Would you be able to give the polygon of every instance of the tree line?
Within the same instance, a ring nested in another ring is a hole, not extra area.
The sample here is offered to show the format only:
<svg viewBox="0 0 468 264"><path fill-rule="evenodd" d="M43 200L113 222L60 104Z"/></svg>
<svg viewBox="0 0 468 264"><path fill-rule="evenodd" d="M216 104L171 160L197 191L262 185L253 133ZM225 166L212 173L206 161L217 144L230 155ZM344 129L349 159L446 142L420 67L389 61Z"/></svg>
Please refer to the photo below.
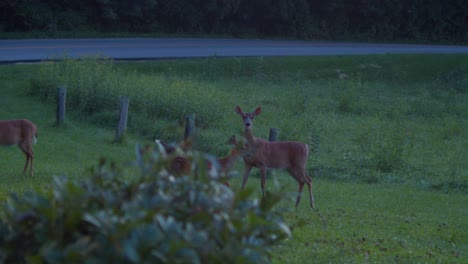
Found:
<svg viewBox="0 0 468 264"><path fill-rule="evenodd" d="M27 31L42 31L46 32L71 31L148 33L195 33L225 35L237 37L247 36L270 37L287 37L304 39L393 40L435 41L439 42L468 43L468 6L464 0L289 0L109 0L0 0L0 30L8 32Z"/></svg>

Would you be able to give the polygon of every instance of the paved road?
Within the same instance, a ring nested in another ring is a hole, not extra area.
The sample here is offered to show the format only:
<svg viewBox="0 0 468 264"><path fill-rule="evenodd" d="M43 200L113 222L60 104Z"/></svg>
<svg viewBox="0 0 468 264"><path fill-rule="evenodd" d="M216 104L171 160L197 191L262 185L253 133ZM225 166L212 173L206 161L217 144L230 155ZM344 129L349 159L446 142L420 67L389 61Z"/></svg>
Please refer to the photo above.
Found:
<svg viewBox="0 0 468 264"><path fill-rule="evenodd" d="M311 55L341 55L364 54L436 53L440 54L459 53L468 53L468 46L420 45L392 44L346 43L307 41L290 41L223 39L163 38L152 39L144 38L133 38L131 39L42 39L20 40L0 40L0 63L21 62L30 62L67 57L75 58L85 56L100 56L123 60L136 60L170 58L220 56L278 56Z"/></svg>

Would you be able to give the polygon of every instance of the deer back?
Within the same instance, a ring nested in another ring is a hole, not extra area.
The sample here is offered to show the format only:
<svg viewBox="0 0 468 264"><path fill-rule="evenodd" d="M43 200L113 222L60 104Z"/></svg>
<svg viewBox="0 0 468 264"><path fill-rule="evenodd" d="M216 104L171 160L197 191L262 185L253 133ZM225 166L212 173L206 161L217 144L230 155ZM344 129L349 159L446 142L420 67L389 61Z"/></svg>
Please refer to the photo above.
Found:
<svg viewBox="0 0 468 264"><path fill-rule="evenodd" d="M285 169L293 167L297 167L304 168L308 157L308 147L305 143L290 141L283 141L271 142L258 138L256 138L247 145L247 149L244 155L244 161L258 167L280 168Z"/></svg>
<svg viewBox="0 0 468 264"><path fill-rule="evenodd" d="M24 142L33 143L35 142L35 136L37 132L37 128L35 124L25 119L19 119L17 120L0 120L0 145L14 145L20 142Z"/></svg>

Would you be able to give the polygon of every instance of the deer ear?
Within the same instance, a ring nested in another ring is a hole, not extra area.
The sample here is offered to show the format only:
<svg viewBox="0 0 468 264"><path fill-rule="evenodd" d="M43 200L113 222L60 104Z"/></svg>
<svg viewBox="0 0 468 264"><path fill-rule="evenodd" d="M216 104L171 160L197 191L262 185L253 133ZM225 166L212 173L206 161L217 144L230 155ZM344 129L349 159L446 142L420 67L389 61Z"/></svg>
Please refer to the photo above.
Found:
<svg viewBox="0 0 468 264"><path fill-rule="evenodd" d="M254 114L257 115L259 115L261 112L261 107L257 107L255 110Z"/></svg>
<svg viewBox="0 0 468 264"><path fill-rule="evenodd" d="M235 111L237 114L241 115L242 113L242 111L240 107L238 106L236 106Z"/></svg>

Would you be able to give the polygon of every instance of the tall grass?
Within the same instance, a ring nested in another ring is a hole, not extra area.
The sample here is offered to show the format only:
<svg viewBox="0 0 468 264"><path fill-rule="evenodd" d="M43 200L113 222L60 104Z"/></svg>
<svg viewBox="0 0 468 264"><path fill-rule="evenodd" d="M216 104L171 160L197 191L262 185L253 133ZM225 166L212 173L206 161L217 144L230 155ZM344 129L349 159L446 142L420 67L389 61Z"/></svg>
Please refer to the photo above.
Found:
<svg viewBox="0 0 468 264"><path fill-rule="evenodd" d="M216 108L221 106L221 102L213 98L221 98L226 95L218 93L215 89L207 89L203 83L196 83L182 79L169 78L165 76L154 76L144 75L135 71L126 72L116 67L112 61L98 58L85 58L78 60L68 59L60 62L48 63L42 66L39 75L33 79L32 94L42 97L51 102L55 100L56 88L61 85L67 87L67 104L69 108L86 115L92 122L104 125L111 125L116 122L119 97L126 96L130 99L130 109L131 115L129 123L130 129L148 138L154 136L156 132L167 126L167 121L158 126L158 119L164 119L169 120L176 124L192 113L197 113L197 119L200 126L206 126L223 115L219 112L210 112L212 107Z"/></svg>
<svg viewBox="0 0 468 264"><path fill-rule="evenodd" d="M148 139L157 137L169 140L179 140L182 133L176 128L181 126L186 115L195 113L198 127L198 148L221 156L226 147L222 144L231 134L241 134L240 121L232 110L238 104L248 111L259 105L264 108L263 114L256 119L254 133L260 137L267 138L270 126L280 128L280 140L297 140L309 143L316 154L311 157L309 168L316 177L361 182L409 183L423 187L466 192L467 154L468 109L467 98L468 76L468 57L464 55L406 55L380 56L280 58L212 58L193 60L163 61L144 63L117 63L101 58L70 59L41 65L39 74L33 77L32 93L53 102L58 85L68 86L68 107L78 115L85 114L87 120L104 125L113 125L116 121L117 102L120 96L130 96L130 130Z"/></svg>

